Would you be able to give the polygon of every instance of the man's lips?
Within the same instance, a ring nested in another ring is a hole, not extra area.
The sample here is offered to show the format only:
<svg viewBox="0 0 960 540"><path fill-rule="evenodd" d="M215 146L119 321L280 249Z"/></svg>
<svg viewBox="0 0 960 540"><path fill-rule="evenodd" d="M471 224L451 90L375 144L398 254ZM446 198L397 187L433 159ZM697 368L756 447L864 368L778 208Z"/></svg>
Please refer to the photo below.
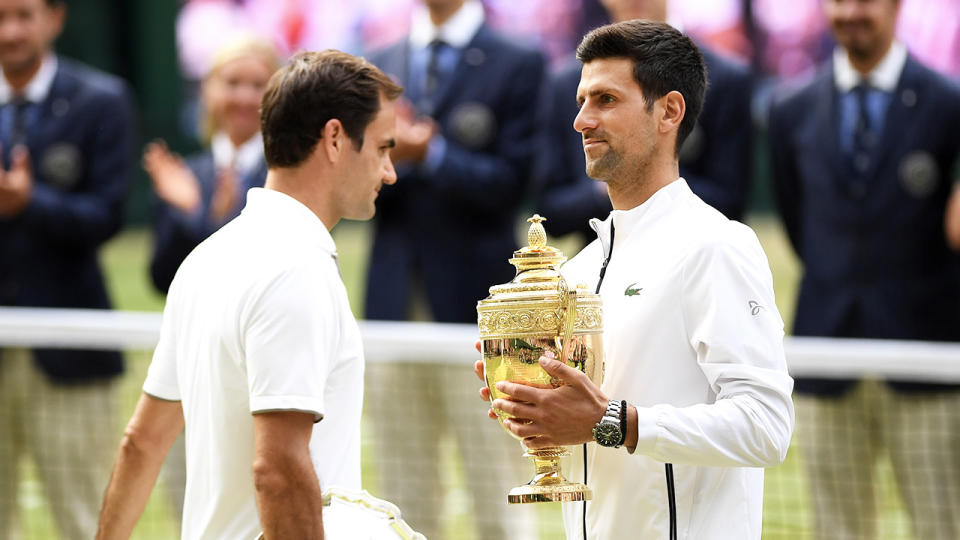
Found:
<svg viewBox="0 0 960 540"><path fill-rule="evenodd" d="M583 147L585 151L589 151L589 150L598 148L602 145L607 144L605 140L601 139L595 139L592 138L588 139L583 139Z"/></svg>

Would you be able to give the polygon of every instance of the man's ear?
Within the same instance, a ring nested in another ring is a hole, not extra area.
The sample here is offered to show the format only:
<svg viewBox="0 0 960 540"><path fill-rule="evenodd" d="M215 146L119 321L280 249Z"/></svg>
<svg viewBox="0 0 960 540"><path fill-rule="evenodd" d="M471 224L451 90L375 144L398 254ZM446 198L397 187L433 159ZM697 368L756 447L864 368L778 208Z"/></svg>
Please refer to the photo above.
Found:
<svg viewBox="0 0 960 540"><path fill-rule="evenodd" d="M666 133L673 130L678 130L686 111L685 101L681 93L677 91L671 91L659 99L662 109L658 125L660 133Z"/></svg>
<svg viewBox="0 0 960 540"><path fill-rule="evenodd" d="M325 156L329 162L334 163L339 160L349 142L342 124L339 119L334 118L327 121L323 128L322 137L320 142L323 146Z"/></svg>

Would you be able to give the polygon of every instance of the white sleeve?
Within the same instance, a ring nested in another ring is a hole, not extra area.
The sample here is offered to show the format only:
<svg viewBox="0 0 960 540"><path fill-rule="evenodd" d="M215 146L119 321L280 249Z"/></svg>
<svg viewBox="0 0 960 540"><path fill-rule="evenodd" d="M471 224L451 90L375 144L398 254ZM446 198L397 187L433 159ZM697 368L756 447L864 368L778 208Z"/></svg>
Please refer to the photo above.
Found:
<svg viewBox="0 0 960 540"><path fill-rule="evenodd" d="M716 397L715 402L683 407L664 405L638 409L638 452L666 462L706 466L775 466L785 458L793 430L794 412L791 396L793 381L787 372L783 343L783 324L775 303L771 276L765 256L753 232L736 230L734 239L706 245L690 256L684 265L682 309L687 334L701 370Z"/></svg>
<svg viewBox="0 0 960 540"><path fill-rule="evenodd" d="M311 257L305 257L301 263L277 276L255 300L244 320L243 341L251 413L294 410L313 413L316 421L322 419L324 412L324 392L328 374L337 345L339 332L335 299L324 279L330 279L329 273Z"/></svg>
<svg viewBox="0 0 960 540"><path fill-rule="evenodd" d="M181 401L181 396L178 382L176 356L176 344L174 338L174 329L175 325L173 313L172 302L168 301L164 310L158 344L154 352L143 387L143 392L157 398L169 401ZM169 296L173 297L173 290Z"/></svg>

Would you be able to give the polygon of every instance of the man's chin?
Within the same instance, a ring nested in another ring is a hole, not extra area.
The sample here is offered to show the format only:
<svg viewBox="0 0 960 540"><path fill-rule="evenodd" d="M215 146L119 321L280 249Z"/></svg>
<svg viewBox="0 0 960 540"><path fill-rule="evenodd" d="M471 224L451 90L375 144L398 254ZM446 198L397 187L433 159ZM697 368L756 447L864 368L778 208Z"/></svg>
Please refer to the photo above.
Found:
<svg viewBox="0 0 960 540"><path fill-rule="evenodd" d="M0 54L0 66L6 73L19 73L29 71L35 68L38 61L38 57L30 54L18 52L9 52L4 54Z"/></svg>
<svg viewBox="0 0 960 540"><path fill-rule="evenodd" d="M587 176L594 180L606 182L610 177L612 168L600 160L596 160L591 162L587 162L585 170Z"/></svg>

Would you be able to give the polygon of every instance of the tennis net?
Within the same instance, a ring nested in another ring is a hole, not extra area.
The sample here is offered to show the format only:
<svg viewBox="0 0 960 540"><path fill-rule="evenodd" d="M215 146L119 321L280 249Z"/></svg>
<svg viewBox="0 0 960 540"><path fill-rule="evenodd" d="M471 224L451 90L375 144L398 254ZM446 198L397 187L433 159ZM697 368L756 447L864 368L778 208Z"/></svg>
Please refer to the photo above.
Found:
<svg viewBox="0 0 960 540"><path fill-rule="evenodd" d="M847 390L826 395L797 394L798 427L786 463L767 470L763 518L765 539L862 538L901 539L960 538L956 508L950 507L960 489L960 400L960 391L930 384L960 383L960 345L920 342L787 338L786 349L792 375L801 380L854 381ZM478 384L470 369L477 355L473 347L477 332L473 325L361 322L368 364L364 419L363 487L398 504L411 525L431 538L488 538L503 530L506 538L562 538L559 504L507 506L498 480L522 484L530 472L517 444L491 422L492 432L476 428L485 406L474 396ZM122 428L135 405L159 328L160 314L146 313L0 308L0 349L8 352L37 346L126 350L127 372L116 384L116 415L100 419L96 427L119 442ZM0 538L63 538L43 475L25 452L14 465L19 475L14 490L0 490L0 510L14 517ZM183 477L171 462L133 536L142 539L177 537ZM424 410L408 418L398 418L397 402L418 402L437 397L443 386L462 393L463 407ZM501 497L491 508L473 499ZM0 438L0 447L12 444L10 439ZM448 427L437 427L440 416ZM893 387L886 380L903 381ZM477 477L476 462L484 473Z"/></svg>

